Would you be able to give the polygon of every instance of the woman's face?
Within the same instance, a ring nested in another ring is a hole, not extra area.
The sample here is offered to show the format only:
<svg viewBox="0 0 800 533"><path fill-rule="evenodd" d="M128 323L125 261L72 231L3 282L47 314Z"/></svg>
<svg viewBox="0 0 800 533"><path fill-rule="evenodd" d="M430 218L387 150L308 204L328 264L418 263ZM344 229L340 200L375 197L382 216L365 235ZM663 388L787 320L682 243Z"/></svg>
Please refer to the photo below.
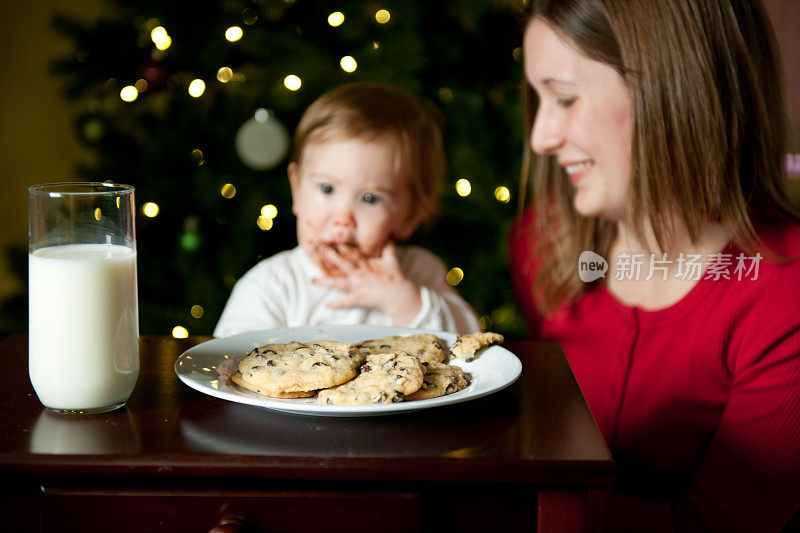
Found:
<svg viewBox="0 0 800 533"><path fill-rule="evenodd" d="M566 42L543 21L535 18L528 26L524 34L525 71L528 82L538 94L539 104L531 134L531 145L536 154L554 156L575 189L574 206L578 213L584 216L599 216L612 220L624 220L631 176L632 108L630 96L622 78L612 66L585 57L572 42Z"/></svg>

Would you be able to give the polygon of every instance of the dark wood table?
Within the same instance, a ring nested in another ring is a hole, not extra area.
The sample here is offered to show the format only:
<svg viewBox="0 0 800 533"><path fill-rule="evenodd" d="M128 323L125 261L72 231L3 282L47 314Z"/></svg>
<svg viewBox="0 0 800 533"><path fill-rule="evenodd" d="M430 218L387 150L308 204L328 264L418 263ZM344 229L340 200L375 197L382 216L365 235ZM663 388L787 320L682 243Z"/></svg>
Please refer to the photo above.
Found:
<svg viewBox="0 0 800 533"><path fill-rule="evenodd" d="M115 412L87 416L61 415L42 408L27 376L27 335L12 335L0 343L0 486L0 513L5 531L92 531L116 533L150 531L235 531L237 522L249 531L581 531L585 525L585 490L613 482L614 463L575 381L567 361L557 345L517 342L504 345L522 360L523 374L514 385L490 396L455 405L397 415L362 418L332 418L286 414L206 396L179 382L172 365L182 352L206 338L141 337L141 375L126 407Z"/></svg>

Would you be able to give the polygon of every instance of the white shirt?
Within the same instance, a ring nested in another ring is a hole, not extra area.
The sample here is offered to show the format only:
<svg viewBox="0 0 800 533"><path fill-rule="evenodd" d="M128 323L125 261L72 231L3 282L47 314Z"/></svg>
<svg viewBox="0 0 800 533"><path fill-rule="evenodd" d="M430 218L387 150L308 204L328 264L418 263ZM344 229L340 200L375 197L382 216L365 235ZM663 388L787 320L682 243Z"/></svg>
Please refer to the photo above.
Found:
<svg viewBox="0 0 800 533"><path fill-rule="evenodd" d="M393 326L391 318L380 310L357 307L342 309L328 308L326 303L343 297L342 291L312 284L310 279L324 276L321 270L311 259L300 246L281 252L256 264L235 284L214 332L215 336L222 337L253 330L269 329L286 326L291 327L321 325L360 325ZM442 261L428 250L414 246L398 247L398 257L403 271L409 279L419 286L422 303L421 310L408 327L453 332L463 334L481 330L477 316L471 306L445 281L445 267Z"/></svg>

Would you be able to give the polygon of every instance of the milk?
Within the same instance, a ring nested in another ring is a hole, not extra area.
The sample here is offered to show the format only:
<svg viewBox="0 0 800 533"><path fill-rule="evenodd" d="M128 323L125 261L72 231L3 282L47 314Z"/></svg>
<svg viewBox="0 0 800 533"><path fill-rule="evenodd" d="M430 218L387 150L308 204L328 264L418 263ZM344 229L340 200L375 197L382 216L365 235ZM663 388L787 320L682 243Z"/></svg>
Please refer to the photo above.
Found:
<svg viewBox="0 0 800 533"><path fill-rule="evenodd" d="M41 402L47 407L66 410L94 409L124 403L132 391L138 376L139 366L138 343L138 312L136 274L136 252L128 247L103 244L74 244L40 248L29 255L29 373L32 384Z"/></svg>

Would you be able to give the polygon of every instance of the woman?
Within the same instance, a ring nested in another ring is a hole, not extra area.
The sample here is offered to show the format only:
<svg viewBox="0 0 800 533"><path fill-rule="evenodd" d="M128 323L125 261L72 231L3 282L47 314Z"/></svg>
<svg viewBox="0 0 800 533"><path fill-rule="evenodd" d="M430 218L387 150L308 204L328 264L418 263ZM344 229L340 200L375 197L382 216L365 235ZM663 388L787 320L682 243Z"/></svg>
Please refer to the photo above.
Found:
<svg viewBox="0 0 800 533"><path fill-rule="evenodd" d="M789 526L800 503L800 260L800 217L785 193L786 120L777 47L763 7L753 0L530 0L525 11L524 66L528 84L526 112L530 150L523 178L532 177L534 200L512 230L510 247L513 284L533 338L560 342L619 469L619 481L612 489L590 493L588 523L606 531L776 531Z"/></svg>

